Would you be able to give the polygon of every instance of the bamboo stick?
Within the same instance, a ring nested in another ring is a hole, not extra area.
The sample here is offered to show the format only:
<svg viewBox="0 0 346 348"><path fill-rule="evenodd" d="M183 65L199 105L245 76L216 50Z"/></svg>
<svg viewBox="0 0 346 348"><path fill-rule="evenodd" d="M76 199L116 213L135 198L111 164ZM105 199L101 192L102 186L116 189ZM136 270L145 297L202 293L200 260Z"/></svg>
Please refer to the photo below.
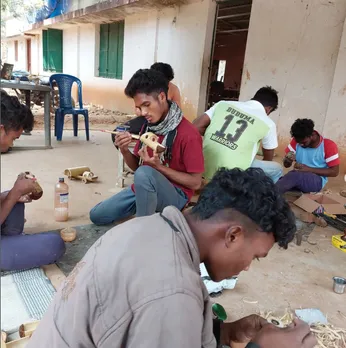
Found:
<svg viewBox="0 0 346 348"><path fill-rule="evenodd" d="M101 130L99 131L111 134L115 134L116 135L122 133L122 132L117 131ZM139 135L131 134L131 137L138 140L139 138L140 140L140 136Z"/></svg>
<svg viewBox="0 0 346 348"><path fill-rule="evenodd" d="M140 139L145 145L149 146L152 150L158 152L156 153L161 153L165 151L165 147L161 144L158 141L158 136L151 132L148 132L141 135L141 136L129 133L133 139ZM123 132L104 130L100 130L103 132L117 135L118 134Z"/></svg>

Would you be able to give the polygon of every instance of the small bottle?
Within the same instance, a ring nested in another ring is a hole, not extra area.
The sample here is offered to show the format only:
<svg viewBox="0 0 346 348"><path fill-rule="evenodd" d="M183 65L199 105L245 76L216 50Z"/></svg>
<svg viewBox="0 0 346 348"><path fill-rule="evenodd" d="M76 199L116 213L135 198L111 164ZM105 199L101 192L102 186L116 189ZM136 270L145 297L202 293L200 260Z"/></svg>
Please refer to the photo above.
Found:
<svg viewBox="0 0 346 348"><path fill-rule="evenodd" d="M64 178L59 178L59 182L55 185L55 192L54 213L55 221L59 222L63 222L68 220L68 210L69 190L68 185L64 182Z"/></svg>

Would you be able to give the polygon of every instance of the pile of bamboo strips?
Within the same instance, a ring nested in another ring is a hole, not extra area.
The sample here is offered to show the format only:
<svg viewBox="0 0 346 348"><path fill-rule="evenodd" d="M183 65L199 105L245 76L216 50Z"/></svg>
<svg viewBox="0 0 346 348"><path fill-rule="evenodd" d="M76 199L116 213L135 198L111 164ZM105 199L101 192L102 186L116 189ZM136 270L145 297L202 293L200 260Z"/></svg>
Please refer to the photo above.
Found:
<svg viewBox="0 0 346 348"><path fill-rule="evenodd" d="M317 348L346 348L346 329L338 328L330 324L315 324L311 326L311 330L314 334L318 342ZM272 322L273 320L277 321L280 325L285 327L292 323L294 316L292 311L286 309L286 313L281 317L273 314L273 312L266 312L261 314L264 318Z"/></svg>

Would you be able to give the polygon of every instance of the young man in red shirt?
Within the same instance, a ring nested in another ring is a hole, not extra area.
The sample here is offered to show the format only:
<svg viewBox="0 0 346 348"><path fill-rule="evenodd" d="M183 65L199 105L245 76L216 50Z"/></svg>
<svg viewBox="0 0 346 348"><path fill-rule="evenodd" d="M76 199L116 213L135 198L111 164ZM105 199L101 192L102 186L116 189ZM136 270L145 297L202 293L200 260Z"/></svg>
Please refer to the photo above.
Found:
<svg viewBox="0 0 346 348"><path fill-rule="evenodd" d="M147 120L142 129L141 134L145 132L151 132L159 136L159 142L165 146L166 150L161 154L156 153L138 141L132 154L128 148L132 140L130 133L126 132L116 135L115 144L123 154L126 163L134 172L134 184L95 206L90 213L90 218L92 222L98 225L113 223L136 214L137 217L151 215L156 212L160 212L167 206L171 205L181 210L191 198L195 190L200 187L204 170L204 162L202 146L202 139L197 129L185 118L176 103L167 100L168 82L161 73L153 70L138 70L130 80L125 90L125 94L134 100L137 115L143 116Z"/></svg>
<svg viewBox="0 0 346 348"><path fill-rule="evenodd" d="M280 179L276 184L282 194L292 189L301 191L305 193L321 191L327 182L329 177L336 177L339 173L339 166L340 162L337 145L332 140L324 138L314 129L314 122L309 119L297 119L291 127L291 131L292 139L285 151L286 153L283 164L287 168L291 167L294 161L294 169Z"/></svg>

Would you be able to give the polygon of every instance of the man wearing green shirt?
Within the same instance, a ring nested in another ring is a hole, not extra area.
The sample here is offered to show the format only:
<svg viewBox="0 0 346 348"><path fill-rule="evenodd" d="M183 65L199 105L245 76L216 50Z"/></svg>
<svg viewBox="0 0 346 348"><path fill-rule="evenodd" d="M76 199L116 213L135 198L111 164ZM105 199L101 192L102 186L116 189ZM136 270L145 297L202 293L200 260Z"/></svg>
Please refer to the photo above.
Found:
<svg viewBox="0 0 346 348"><path fill-rule="evenodd" d="M203 137L204 135L203 147L205 162L205 171L204 175L205 179L210 180L219 167L246 169L250 167L260 168L276 183L282 175L282 168L280 164L273 162L274 152L278 145L277 139L276 126L273 120L267 116L271 113L276 110L278 105L278 93L272 88L268 86L258 90L252 100L244 102L232 101L220 101L193 122ZM263 160L259 160L255 158L261 142L262 144Z"/></svg>

